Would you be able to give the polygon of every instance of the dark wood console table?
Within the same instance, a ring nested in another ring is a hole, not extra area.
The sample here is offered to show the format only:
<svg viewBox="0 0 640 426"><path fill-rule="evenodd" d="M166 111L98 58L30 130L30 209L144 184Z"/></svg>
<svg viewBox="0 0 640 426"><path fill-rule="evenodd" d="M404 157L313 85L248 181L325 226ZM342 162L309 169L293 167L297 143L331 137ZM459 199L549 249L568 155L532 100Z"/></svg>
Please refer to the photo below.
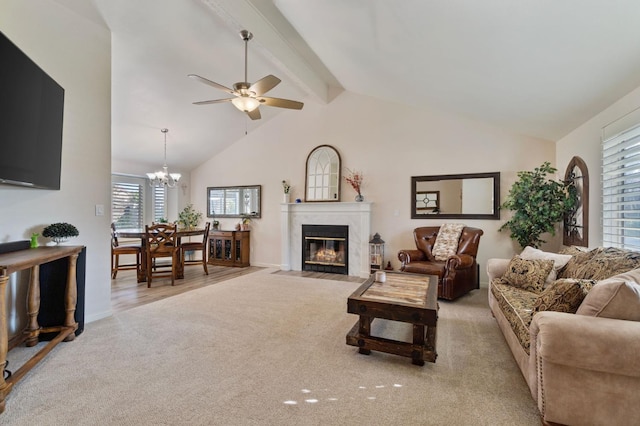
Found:
<svg viewBox="0 0 640 426"><path fill-rule="evenodd" d="M38 342L41 333L58 333L53 339L15 372L6 381L0 370L0 414L5 410L5 400L14 385L20 380L60 342L74 340L78 324L75 319L77 296L76 266L79 254L85 248L81 246L57 246L55 247L42 247L0 254L0 367L4 368L8 351L24 342L28 346L35 346ZM63 324L53 326L41 327L38 323L38 315L40 307L40 265L64 258L68 258L68 268L64 306L65 311ZM7 316L5 300L7 282L11 273L26 269L31 269L27 301L28 324L21 335L9 342Z"/></svg>
<svg viewBox="0 0 640 426"><path fill-rule="evenodd" d="M250 266L250 231L233 231L211 230L209 236L209 250L208 263L212 265L239 267L246 267Z"/></svg>

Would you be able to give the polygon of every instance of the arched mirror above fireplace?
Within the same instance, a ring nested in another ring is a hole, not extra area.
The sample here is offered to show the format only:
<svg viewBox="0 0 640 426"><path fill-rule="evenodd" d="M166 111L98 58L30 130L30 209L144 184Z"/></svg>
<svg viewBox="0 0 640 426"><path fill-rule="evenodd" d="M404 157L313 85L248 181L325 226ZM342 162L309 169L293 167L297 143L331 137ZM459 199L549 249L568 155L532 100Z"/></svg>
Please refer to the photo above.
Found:
<svg viewBox="0 0 640 426"><path fill-rule="evenodd" d="M337 150L331 146L327 145L321 145L312 150L307 159L306 166L305 191L305 201L310 202L325 202L329 201L340 202L341 163L340 155Z"/></svg>

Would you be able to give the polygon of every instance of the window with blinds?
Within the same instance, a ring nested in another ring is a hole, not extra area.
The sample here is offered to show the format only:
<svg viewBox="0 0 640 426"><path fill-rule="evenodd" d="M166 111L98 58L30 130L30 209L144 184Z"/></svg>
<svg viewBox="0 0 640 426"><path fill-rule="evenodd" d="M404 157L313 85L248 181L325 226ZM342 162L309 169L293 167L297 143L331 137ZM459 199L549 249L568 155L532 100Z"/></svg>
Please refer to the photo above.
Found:
<svg viewBox="0 0 640 426"><path fill-rule="evenodd" d="M142 184L125 182L112 182L112 220L115 224L116 228L133 228L138 229L143 228L144 224L143 219L143 214L144 196Z"/></svg>
<svg viewBox="0 0 640 426"><path fill-rule="evenodd" d="M603 141L603 172L602 179L603 201L602 209L603 227L603 245L640 251L640 125Z"/></svg>
<svg viewBox="0 0 640 426"><path fill-rule="evenodd" d="M153 222L159 222L162 220L167 218L167 191L165 186L153 186Z"/></svg>

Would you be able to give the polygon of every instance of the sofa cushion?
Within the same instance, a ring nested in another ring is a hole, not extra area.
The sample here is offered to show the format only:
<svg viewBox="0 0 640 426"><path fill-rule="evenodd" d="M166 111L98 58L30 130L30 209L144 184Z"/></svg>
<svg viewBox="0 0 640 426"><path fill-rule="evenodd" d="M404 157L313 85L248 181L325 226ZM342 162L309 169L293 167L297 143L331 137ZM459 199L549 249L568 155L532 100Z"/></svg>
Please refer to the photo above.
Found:
<svg viewBox="0 0 640 426"><path fill-rule="evenodd" d="M585 252L581 252L574 254L572 258L558 276L558 278L572 278L585 279L604 280L622 272L629 271L640 267L640 253L632 251L609 247L605 248L598 248Z"/></svg>
<svg viewBox="0 0 640 426"><path fill-rule="evenodd" d="M503 279L499 278L491 282L491 291L502 312L509 323L520 344L527 353L529 353L530 343L529 327L534 313L532 307L539 295L536 293L528 291L512 286Z"/></svg>
<svg viewBox="0 0 640 426"><path fill-rule="evenodd" d="M554 263L553 267L546 279L546 287L557 279L557 272L563 268L571 260L572 256L571 254L560 254L542 251L527 245L520 255L521 258L527 260L552 260Z"/></svg>
<svg viewBox="0 0 640 426"><path fill-rule="evenodd" d="M516 254L511 260L505 273L502 278L513 286L529 291L540 293L551 270L554 264L552 260L525 260Z"/></svg>
<svg viewBox="0 0 640 426"><path fill-rule="evenodd" d="M439 277L443 276L445 271L446 265L444 262L418 261L412 261L404 266L403 272L414 273L426 274L431 275L435 275Z"/></svg>
<svg viewBox="0 0 640 426"><path fill-rule="evenodd" d="M611 279L601 281L595 285L587 295L577 311L576 314L634 321L640 321L640 285L634 282L620 279Z"/></svg>
<svg viewBox="0 0 640 426"><path fill-rule="evenodd" d="M558 273L557 278L589 278L590 271L590 267L588 263L594 256L602 250L602 248L598 248L586 251L573 247L568 247L563 249L558 253L563 254L570 254L572 257L563 269Z"/></svg>
<svg viewBox="0 0 640 426"><path fill-rule="evenodd" d="M565 279L561 279L555 281L542 292L534 303L533 308L533 312L547 311L551 311L571 313L575 313L584 299L589 290L591 289L595 282L591 280Z"/></svg>

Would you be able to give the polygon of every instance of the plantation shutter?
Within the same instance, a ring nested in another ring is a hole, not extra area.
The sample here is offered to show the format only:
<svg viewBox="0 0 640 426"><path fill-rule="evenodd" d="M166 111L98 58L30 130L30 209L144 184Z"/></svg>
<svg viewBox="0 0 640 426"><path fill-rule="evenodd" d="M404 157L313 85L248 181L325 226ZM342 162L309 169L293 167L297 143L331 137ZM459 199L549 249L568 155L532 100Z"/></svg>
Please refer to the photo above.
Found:
<svg viewBox="0 0 640 426"><path fill-rule="evenodd" d="M640 251L640 126L639 125L603 141L603 170L602 179L603 201L602 209L603 225L603 245Z"/></svg>
<svg viewBox="0 0 640 426"><path fill-rule="evenodd" d="M143 218L143 189L142 184L123 182L112 182L112 222L114 222L117 229L130 228L139 229L144 227Z"/></svg>
<svg viewBox="0 0 640 426"><path fill-rule="evenodd" d="M158 222L162 219L166 219L167 215L167 207L166 202L167 198L165 186L153 186L153 221Z"/></svg>

